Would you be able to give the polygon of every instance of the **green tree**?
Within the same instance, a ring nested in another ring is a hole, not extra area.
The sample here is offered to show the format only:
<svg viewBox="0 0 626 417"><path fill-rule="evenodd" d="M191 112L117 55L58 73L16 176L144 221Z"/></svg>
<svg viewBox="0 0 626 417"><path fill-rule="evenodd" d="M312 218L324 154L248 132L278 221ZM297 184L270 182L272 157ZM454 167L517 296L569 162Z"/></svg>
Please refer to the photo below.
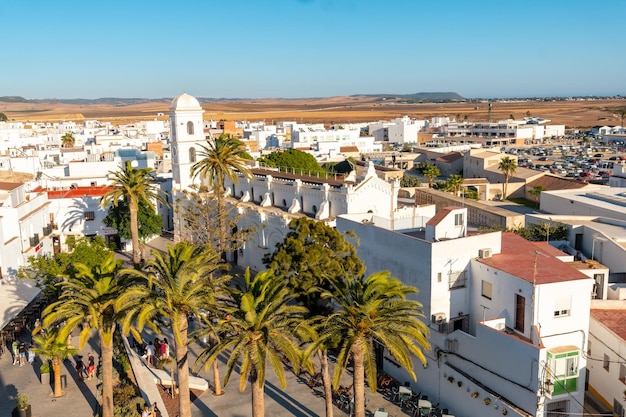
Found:
<svg viewBox="0 0 626 417"><path fill-rule="evenodd" d="M237 172L249 179L252 175L246 163L247 153L241 141L226 135L222 135L217 138L208 140L206 146L201 145L198 154L201 159L192 166L191 171L192 177L200 176L207 181L208 187L213 193L217 201L219 229L219 250L225 260L227 246L227 211L224 186L226 177L236 183L238 179Z"/></svg>
<svg viewBox="0 0 626 417"><path fill-rule="evenodd" d="M400 186L403 187L420 187L421 185L421 181L416 177L412 175L409 175L405 173L401 179L400 182Z"/></svg>
<svg viewBox="0 0 626 417"><path fill-rule="evenodd" d="M215 312L219 311L221 293L230 279L230 275L221 275L215 274L225 266L220 263L220 255L211 248L193 245L185 241L172 245L168 245L168 251L151 250L152 258L148 260L144 271L128 269L121 272L137 279L144 284L121 297L121 304L135 304L123 322L123 331L134 332L132 324L136 322L136 331L141 331L147 322L154 329L161 317L165 317L174 335L176 365L180 392L179 399L180 417L187 417L191 415L190 405L188 352L189 336L189 317L201 318L203 311ZM216 371L214 379L216 394L221 394L219 375ZM140 338L138 332L135 337Z"/></svg>
<svg viewBox="0 0 626 417"><path fill-rule="evenodd" d="M531 195L535 196L537 207L539 207L540 198L540 194L544 191L545 191L545 187L541 185L536 185L538 186L534 186L529 192Z"/></svg>
<svg viewBox="0 0 626 417"><path fill-rule="evenodd" d="M455 174L450 176L446 182L446 188L450 191L452 191L455 196L458 196L458 193L462 186L464 181L464 178L460 175Z"/></svg>
<svg viewBox="0 0 626 417"><path fill-rule="evenodd" d="M332 291L334 282L344 280L350 276L357 276L364 273L365 267L362 261L357 257L355 248L351 243L347 242L342 234L335 229L321 222L302 217L292 221L290 225L291 232L287 234L272 255L266 257L265 263L279 277L283 280L299 302L308 310L306 317L311 320L315 315L324 317L333 312L326 299L321 298L323 293ZM332 347L333 340L328 340L315 352L320 362L322 378L324 385L327 417L332 416L332 387L329 374L327 353L328 347Z"/></svg>
<svg viewBox="0 0 626 417"><path fill-rule="evenodd" d="M312 175L325 174L325 170L321 167L313 155L296 149L289 149L285 151L274 152L264 157L258 159L258 162L266 165L270 167L278 168L282 171L306 175Z"/></svg>
<svg viewBox="0 0 626 417"><path fill-rule="evenodd" d="M310 337L313 331L303 319L307 309L292 302L294 295L284 284L283 280L271 271L263 271L252 278L248 269L244 276L243 288L232 288L224 302L228 308L229 315L221 320L218 324L221 330L219 341L201 352L195 365L203 364L207 368L223 353L228 352L227 370L223 384L227 384L234 369L239 366L240 376L239 387L241 391L245 390L248 381L250 381L252 394L252 416L260 417L264 416L264 386L268 362L278 378L283 389L286 385L285 372L280 354L293 364L295 374L299 373L299 367L302 353L298 346L298 340L304 337L304 332Z"/></svg>
<svg viewBox="0 0 626 417"><path fill-rule="evenodd" d="M144 199L140 199L138 205L137 217L139 240L142 245L145 239L160 234L162 229L162 218ZM132 238L130 223L130 208L127 200L123 198L115 205L110 205L107 216L103 219L103 223L107 226L116 229L121 237L128 240Z"/></svg>
<svg viewBox="0 0 626 417"><path fill-rule="evenodd" d="M436 165L426 165L428 166L424 167L422 172L423 176L427 178L429 182L429 188L433 188L433 180L439 176L441 175L441 173L439 169Z"/></svg>
<svg viewBox="0 0 626 417"><path fill-rule="evenodd" d="M75 141L73 134L68 132L61 137L62 147L65 148L70 148L74 147Z"/></svg>
<svg viewBox="0 0 626 417"><path fill-rule="evenodd" d="M94 266L90 268L78 262L75 266L79 273L59 283L62 289L60 298L44 310L42 324L45 329L60 326L58 336L60 340L66 340L74 328L81 326L79 342L79 349L83 347L91 335L93 328L97 331L101 353L102 375L102 417L113 417L113 335L117 327L117 322L123 318L129 305L123 305L118 301L123 294L131 288L134 283L130 280L117 275L123 261L114 259L114 253L110 251L101 265Z"/></svg>
<svg viewBox="0 0 626 417"><path fill-rule="evenodd" d="M8 121L8 118L5 113L1 113L0 111L0 122L4 122Z"/></svg>
<svg viewBox="0 0 626 417"><path fill-rule="evenodd" d="M43 290L41 291L47 299L54 300L58 299L60 294L60 288L58 284L63 280L76 275L78 271L74 266L78 263L82 263L90 268L94 266L99 265L106 259L110 251L109 247L102 237L98 236L91 238L82 237L74 241L72 247L72 251L68 253L62 252L55 254L51 257L43 257L33 256L29 257L25 266L21 268L17 275L21 278L29 278L35 280L36 285Z"/></svg>
<svg viewBox="0 0 626 417"><path fill-rule="evenodd" d="M104 209L109 204L115 206L119 205L121 201L125 201L129 204L130 220L130 226L133 254L133 262L136 266L140 263L141 255L139 241L139 231L138 218L139 202L142 201L146 202L150 208L155 209L153 200L159 201L163 204L168 204L162 196L161 196L157 187L154 183L154 173L152 168L133 168L130 161L126 161L124 167L117 172L110 171L109 186L113 188L107 192L100 200L100 204Z"/></svg>
<svg viewBox="0 0 626 417"><path fill-rule="evenodd" d="M60 397L66 394L62 391L61 380L61 362L65 359L70 357L78 352L78 350L68 345L67 338L61 340L58 335L58 329L52 328L49 332L41 333L41 328L38 328L33 331L38 333L33 340L35 345L33 351L45 358L52 361L54 380L53 397Z"/></svg>
<svg viewBox="0 0 626 417"><path fill-rule="evenodd" d="M563 240L567 240L569 232L567 227L568 226L562 223L553 224L545 222L541 222L538 224L529 224L525 227L520 227L512 231L530 241L548 241L548 239L554 241Z"/></svg>
<svg viewBox="0 0 626 417"><path fill-rule="evenodd" d="M415 355L425 366L426 360L422 350L429 350L428 335L428 327L419 319L424 317L421 304L416 301L408 299L407 296L418 294L414 287L404 285L400 280L392 277L389 271L381 271L366 277L356 277L337 284L333 292L328 294L338 306L337 310L325 320L319 330L320 340L308 347L307 352L316 349L316 343L322 343L327 339L341 335L333 381L335 386L339 386L342 373L351 359L353 364L354 416L365 417L365 380L366 374L371 391L375 392L377 385L374 345L375 340L385 346L401 366L405 368L415 381L416 377L411 356Z"/></svg>
<svg viewBox="0 0 626 417"><path fill-rule="evenodd" d="M503 199L507 199L507 193L508 183L510 178L516 171L517 167L517 163L515 159L506 156L501 159L498 168L503 174L505 178L503 192Z"/></svg>

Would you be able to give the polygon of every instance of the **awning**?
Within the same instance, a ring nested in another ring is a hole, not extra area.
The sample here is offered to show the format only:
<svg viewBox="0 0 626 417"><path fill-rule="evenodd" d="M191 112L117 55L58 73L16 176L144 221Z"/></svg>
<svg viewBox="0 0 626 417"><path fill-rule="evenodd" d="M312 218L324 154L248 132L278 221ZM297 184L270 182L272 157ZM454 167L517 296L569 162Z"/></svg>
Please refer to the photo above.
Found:
<svg viewBox="0 0 626 417"><path fill-rule="evenodd" d="M13 280L2 279L0 282L0 330L4 329L31 301L37 297L41 290L36 286L34 281L27 279L11 279Z"/></svg>

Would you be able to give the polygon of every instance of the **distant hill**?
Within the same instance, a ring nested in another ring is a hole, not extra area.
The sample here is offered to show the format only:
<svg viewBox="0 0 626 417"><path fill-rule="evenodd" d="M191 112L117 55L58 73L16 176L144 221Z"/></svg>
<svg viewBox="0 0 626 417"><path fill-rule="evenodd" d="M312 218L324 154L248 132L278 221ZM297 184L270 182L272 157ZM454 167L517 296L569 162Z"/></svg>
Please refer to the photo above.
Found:
<svg viewBox="0 0 626 417"><path fill-rule="evenodd" d="M404 100L412 102L459 102L466 101L465 98L454 92L419 92L421 93L405 94L365 94L360 96L371 97L377 97L383 99L393 99Z"/></svg>
<svg viewBox="0 0 626 417"><path fill-rule="evenodd" d="M30 101L20 96L19 96L0 96L0 102L15 103L26 103Z"/></svg>

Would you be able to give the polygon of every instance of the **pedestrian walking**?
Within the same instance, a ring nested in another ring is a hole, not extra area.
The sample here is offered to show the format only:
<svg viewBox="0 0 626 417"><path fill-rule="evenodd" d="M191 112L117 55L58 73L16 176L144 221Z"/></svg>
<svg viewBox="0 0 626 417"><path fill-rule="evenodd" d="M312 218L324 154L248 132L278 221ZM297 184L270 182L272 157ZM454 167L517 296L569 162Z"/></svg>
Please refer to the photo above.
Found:
<svg viewBox="0 0 626 417"><path fill-rule="evenodd" d="M145 405L141 414L141 417L151 417L152 413L149 406L147 405Z"/></svg>
<svg viewBox="0 0 626 417"><path fill-rule="evenodd" d="M81 381L85 380L84 379L84 370L85 366L83 360L83 356L79 355L76 360L75 368L77 373L78 379Z"/></svg>
<svg viewBox="0 0 626 417"><path fill-rule="evenodd" d="M157 404L155 401L152 408L152 412L151 416L154 417L162 417L162 415L160 411L157 406Z"/></svg>
<svg viewBox="0 0 626 417"><path fill-rule="evenodd" d="M95 378L95 359L93 355L89 351L88 355L87 366L87 379L90 380L94 378Z"/></svg>
<svg viewBox="0 0 626 417"><path fill-rule="evenodd" d="M19 362L19 344L17 340L14 340L12 343L13 364L14 365L18 364Z"/></svg>
<svg viewBox="0 0 626 417"><path fill-rule="evenodd" d="M35 358L35 353L33 349L34 348L34 344L32 340L28 345L27 350L27 359L29 364L33 365Z"/></svg>
<svg viewBox="0 0 626 417"><path fill-rule="evenodd" d="M148 366L154 366L154 362L155 348L152 341L151 340L146 348L146 357Z"/></svg>
<svg viewBox="0 0 626 417"><path fill-rule="evenodd" d="M19 361L20 367L25 365L26 361L26 350L27 352L26 346L24 342L21 342L18 347Z"/></svg>

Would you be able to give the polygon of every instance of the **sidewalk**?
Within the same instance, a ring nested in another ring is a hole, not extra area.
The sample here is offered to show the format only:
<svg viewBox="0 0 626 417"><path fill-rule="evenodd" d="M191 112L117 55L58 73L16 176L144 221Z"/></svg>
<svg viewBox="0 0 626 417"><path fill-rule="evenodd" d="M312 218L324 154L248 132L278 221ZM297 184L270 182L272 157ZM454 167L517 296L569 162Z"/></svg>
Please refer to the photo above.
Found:
<svg viewBox="0 0 626 417"><path fill-rule="evenodd" d="M79 381L74 370L74 359L64 361L61 365L61 374L66 375L67 381L64 397L55 398L51 397L52 385L40 384L39 368L42 362L38 356L33 365L27 364L22 367L18 365L12 366L12 355L6 348L0 360L0 416L10 416L16 404L15 398L18 393L26 393L29 397L33 417L59 416L70 417L92 417L97 409L96 387L98 380ZM86 358L88 352L92 352L98 362L98 349L94 338L92 338L79 353ZM23 333L20 340L30 341L30 335ZM77 334L74 340L78 341Z"/></svg>

